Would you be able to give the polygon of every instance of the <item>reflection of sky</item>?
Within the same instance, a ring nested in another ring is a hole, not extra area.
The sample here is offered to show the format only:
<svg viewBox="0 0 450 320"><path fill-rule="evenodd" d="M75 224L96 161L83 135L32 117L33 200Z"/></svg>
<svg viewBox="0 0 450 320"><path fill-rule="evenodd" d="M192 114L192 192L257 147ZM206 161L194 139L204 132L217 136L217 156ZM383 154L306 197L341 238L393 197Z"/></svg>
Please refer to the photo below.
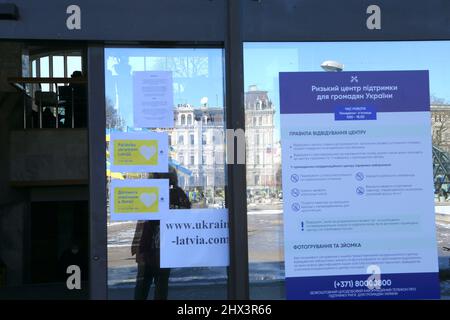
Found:
<svg viewBox="0 0 450 320"><path fill-rule="evenodd" d="M344 71L379 71L402 70L429 70L430 78L430 94L450 101L450 66L447 62L450 51L450 41L406 41L404 42L335 42L281 43L246 43L244 47L244 80L246 91L249 85L255 84L262 90L267 90L277 109L275 122L277 127L274 138L279 139L279 100L278 73L284 71L323 71L319 65L326 60L334 60L344 64Z"/></svg>
<svg viewBox="0 0 450 320"><path fill-rule="evenodd" d="M135 71L172 71L174 86L174 104L190 104L195 107L199 107L202 98L207 97L209 106L216 106L223 107L224 96L223 89L223 66L222 49L189 49L173 48L169 49L157 48L109 48L105 50L106 70L106 84L105 89L107 97L112 100L113 104L128 113L132 111L132 79L131 74ZM128 67L123 66L128 63Z"/></svg>

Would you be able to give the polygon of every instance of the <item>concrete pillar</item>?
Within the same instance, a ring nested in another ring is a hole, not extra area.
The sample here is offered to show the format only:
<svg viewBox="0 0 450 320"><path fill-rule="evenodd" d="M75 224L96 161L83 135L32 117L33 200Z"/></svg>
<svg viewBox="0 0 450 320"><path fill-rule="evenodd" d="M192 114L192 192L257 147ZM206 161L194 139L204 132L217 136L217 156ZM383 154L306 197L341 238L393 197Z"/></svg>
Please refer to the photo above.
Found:
<svg viewBox="0 0 450 320"><path fill-rule="evenodd" d="M0 257L7 266L6 276L7 280L7 285L20 285L22 282L24 259L23 261L25 217L29 209L26 191L14 189L10 185L9 169L10 165L9 153L10 147L10 132L22 123L23 113L21 95L8 81L8 77L20 77L22 74L22 50L23 44L19 42L4 42L0 41L0 156Z"/></svg>

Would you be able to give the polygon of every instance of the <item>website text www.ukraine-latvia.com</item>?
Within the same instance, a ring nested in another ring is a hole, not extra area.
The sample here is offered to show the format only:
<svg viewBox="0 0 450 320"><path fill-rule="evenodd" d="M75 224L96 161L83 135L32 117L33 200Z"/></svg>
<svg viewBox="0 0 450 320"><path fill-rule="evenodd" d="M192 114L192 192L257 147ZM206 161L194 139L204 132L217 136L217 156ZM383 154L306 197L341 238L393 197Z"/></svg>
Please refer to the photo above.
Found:
<svg viewBox="0 0 450 320"><path fill-rule="evenodd" d="M204 220L192 223L188 222L178 223L164 223L167 230L199 230L222 229L228 229L228 222L224 220L220 220L219 222L210 222ZM229 241L228 236L204 237L197 235L195 236L178 236L171 242L177 245L213 245L228 244Z"/></svg>

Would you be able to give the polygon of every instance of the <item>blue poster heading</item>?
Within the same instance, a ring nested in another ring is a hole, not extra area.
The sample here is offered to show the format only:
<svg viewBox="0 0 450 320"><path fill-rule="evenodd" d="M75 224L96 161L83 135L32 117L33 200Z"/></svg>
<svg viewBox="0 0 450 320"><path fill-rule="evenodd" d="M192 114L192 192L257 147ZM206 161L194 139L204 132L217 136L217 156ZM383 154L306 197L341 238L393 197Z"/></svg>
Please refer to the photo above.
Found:
<svg viewBox="0 0 450 320"><path fill-rule="evenodd" d="M430 98L429 94L428 71L361 71L357 72L280 72L280 87L285 89L280 91L280 102L281 114L318 113L336 113L336 120L376 120L376 112L400 112L429 111ZM344 111L355 113L353 118L350 114L344 115Z"/></svg>

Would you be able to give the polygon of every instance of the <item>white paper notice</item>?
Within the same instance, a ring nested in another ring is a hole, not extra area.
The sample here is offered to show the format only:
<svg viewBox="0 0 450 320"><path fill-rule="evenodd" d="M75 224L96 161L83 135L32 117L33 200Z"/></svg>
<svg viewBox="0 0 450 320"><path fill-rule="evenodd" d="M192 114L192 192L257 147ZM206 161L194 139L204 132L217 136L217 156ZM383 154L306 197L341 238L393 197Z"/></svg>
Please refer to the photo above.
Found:
<svg viewBox="0 0 450 320"><path fill-rule="evenodd" d="M134 127L143 128L171 128L174 126L173 99L173 89L172 72L168 71L137 71L133 73L133 99L134 121Z"/></svg>
<svg viewBox="0 0 450 320"><path fill-rule="evenodd" d="M123 133L111 133L110 146L110 168L112 172L168 172L168 134L165 132L129 132Z"/></svg>
<svg viewBox="0 0 450 320"><path fill-rule="evenodd" d="M129 180L112 180L110 187L110 208L111 220L116 221L149 220L159 220L163 215L168 213L170 200L169 195L169 179L131 179Z"/></svg>
<svg viewBox="0 0 450 320"><path fill-rule="evenodd" d="M228 266L229 262L229 243L228 214L227 209L178 209L176 210L170 210L162 219L160 225L160 237L161 245L160 262L161 268L192 267L209 267Z"/></svg>

